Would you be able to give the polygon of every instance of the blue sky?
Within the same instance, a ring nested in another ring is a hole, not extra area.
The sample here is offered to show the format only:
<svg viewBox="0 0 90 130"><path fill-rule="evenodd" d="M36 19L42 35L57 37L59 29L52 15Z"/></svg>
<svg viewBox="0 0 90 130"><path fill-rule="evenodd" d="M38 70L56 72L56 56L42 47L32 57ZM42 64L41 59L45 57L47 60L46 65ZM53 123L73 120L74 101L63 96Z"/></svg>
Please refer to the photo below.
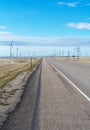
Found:
<svg viewBox="0 0 90 130"><path fill-rule="evenodd" d="M78 45L86 45L90 47L90 1L88 0L39 0L0 0L0 41L12 41L10 40L17 41L21 41L25 43L30 45L30 43L36 46L41 45L58 45L66 45L66 46L75 44Z"/></svg>

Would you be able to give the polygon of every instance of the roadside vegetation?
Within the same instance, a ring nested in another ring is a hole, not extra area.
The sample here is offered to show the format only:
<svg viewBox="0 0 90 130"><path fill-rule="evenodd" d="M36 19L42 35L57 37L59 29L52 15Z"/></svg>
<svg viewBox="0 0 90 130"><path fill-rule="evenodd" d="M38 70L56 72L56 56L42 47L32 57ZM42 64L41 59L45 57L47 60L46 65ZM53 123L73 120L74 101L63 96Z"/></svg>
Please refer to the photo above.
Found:
<svg viewBox="0 0 90 130"><path fill-rule="evenodd" d="M65 60L71 61L82 62L90 63L90 56L84 57L86 56L81 56L80 55L79 60L77 56L73 57L74 56L68 56L70 57L66 56L65 56L63 57L56 57L56 59Z"/></svg>
<svg viewBox="0 0 90 130"><path fill-rule="evenodd" d="M4 87L7 83L8 82L14 78L19 74L22 72L31 70L31 60L28 58L24 59L22 58L14 59L10 58L12 59L0 59L0 89ZM36 58L34 59L32 59L32 70L33 68L33 67L41 60Z"/></svg>
<svg viewBox="0 0 90 130"><path fill-rule="evenodd" d="M79 60L82 62L86 62L90 63L90 56L84 57L81 56Z"/></svg>
<svg viewBox="0 0 90 130"><path fill-rule="evenodd" d="M31 61L31 59L29 58L22 58L14 59L16 58L6 59L2 59L1 57L0 62L0 106L7 106L8 104L8 100L14 96L16 92L20 89L21 89L23 88L19 87L20 84L24 82L24 80L25 76L24 76L23 72L25 73L32 70L40 60L41 59L36 58L32 59L32 62ZM21 78L17 80L16 79L14 84L14 82L10 83L9 82L9 87L7 84L10 80L11 82L13 78L14 80L21 72L22 74L22 78ZM31 67L31 62L32 64L32 65ZM8 87L5 87L6 86Z"/></svg>
<svg viewBox="0 0 90 130"><path fill-rule="evenodd" d="M8 115L8 113L9 113L15 109L16 105L20 102L22 94L23 94L25 85L27 80L31 73L30 72L31 70L35 71L34 67L40 62L40 58L31 58L33 59L27 58L9 58L11 59L5 58L0 58L0 129L3 124L3 123L6 119ZM32 66L31 64L32 62Z"/></svg>

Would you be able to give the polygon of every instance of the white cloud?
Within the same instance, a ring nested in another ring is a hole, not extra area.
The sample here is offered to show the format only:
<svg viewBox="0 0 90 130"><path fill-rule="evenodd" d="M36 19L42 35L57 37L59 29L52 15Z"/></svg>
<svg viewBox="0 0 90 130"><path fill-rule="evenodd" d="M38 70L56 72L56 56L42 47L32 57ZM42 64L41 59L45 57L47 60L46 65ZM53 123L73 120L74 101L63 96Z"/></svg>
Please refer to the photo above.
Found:
<svg viewBox="0 0 90 130"><path fill-rule="evenodd" d="M0 29L6 29L6 27L4 26L0 26Z"/></svg>
<svg viewBox="0 0 90 130"><path fill-rule="evenodd" d="M77 2L65 2L59 1L61 2L57 2L57 4L62 6L63 5L71 7L77 7L78 5L89 6L90 6L90 3L86 3L85 5L85 3L81 1Z"/></svg>
<svg viewBox="0 0 90 130"><path fill-rule="evenodd" d="M78 2L57 2L57 4L61 5L65 5L71 7L75 7L80 3Z"/></svg>
<svg viewBox="0 0 90 130"><path fill-rule="evenodd" d="M72 3L67 3L68 6L72 7L76 7L79 3L78 2L74 2Z"/></svg>
<svg viewBox="0 0 90 130"><path fill-rule="evenodd" d="M68 23L66 26L78 29L83 29L90 30L90 23Z"/></svg>
<svg viewBox="0 0 90 130"><path fill-rule="evenodd" d="M0 31L0 35L5 36L3 35L7 36L5 35L11 35L13 33L2 31Z"/></svg>
<svg viewBox="0 0 90 130"><path fill-rule="evenodd" d="M87 4L86 5L86 6L90 6L90 3L89 3Z"/></svg>
<svg viewBox="0 0 90 130"><path fill-rule="evenodd" d="M90 20L90 17L87 19Z"/></svg>
<svg viewBox="0 0 90 130"><path fill-rule="evenodd" d="M57 4L62 5L66 4L63 2L57 2Z"/></svg>
<svg viewBox="0 0 90 130"><path fill-rule="evenodd" d="M3 31L0 31L0 41L1 41L5 40L3 41L11 39L12 35L12 33Z"/></svg>
<svg viewBox="0 0 90 130"><path fill-rule="evenodd" d="M61 36L57 37L46 37L36 36L38 37L34 36L17 36L9 32L3 32L5 31L1 32L0 33L0 41L13 41L11 40L16 41L18 41L18 45L20 41L21 44L21 42L27 45L40 46L40 45L43 46L48 46L49 45L54 46L57 45L55 46L63 45L67 45L65 44L70 45L76 45L80 43L86 44L86 43L90 42L90 38L86 38L72 37L59 37Z"/></svg>

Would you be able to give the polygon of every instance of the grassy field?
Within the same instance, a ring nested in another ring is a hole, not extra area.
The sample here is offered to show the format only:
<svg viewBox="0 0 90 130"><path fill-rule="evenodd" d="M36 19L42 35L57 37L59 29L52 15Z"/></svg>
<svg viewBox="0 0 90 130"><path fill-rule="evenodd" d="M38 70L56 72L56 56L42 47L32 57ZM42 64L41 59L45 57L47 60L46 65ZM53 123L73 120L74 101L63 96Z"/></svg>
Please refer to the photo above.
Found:
<svg viewBox="0 0 90 130"><path fill-rule="evenodd" d="M4 59L1 58L0 61L0 89L4 87L6 84L8 82L17 76L19 73L30 70L31 68L31 62L30 58L18 58ZM32 68L38 63L40 59L35 59L37 58L33 59L32 60Z"/></svg>
<svg viewBox="0 0 90 130"><path fill-rule="evenodd" d="M90 57L89 56L87 57L80 57L79 61L80 60L82 62L86 62L90 63Z"/></svg>
<svg viewBox="0 0 90 130"><path fill-rule="evenodd" d="M70 61L82 62L86 63L84 62L89 63L90 63L90 56L85 57L83 56L84 57L79 57L79 59L76 57L56 57L56 59L61 59L62 61L62 59Z"/></svg>
<svg viewBox="0 0 90 130"><path fill-rule="evenodd" d="M87 57L79 57L79 59L76 57L72 58L74 57L71 57L67 58L67 59L79 62L85 62L90 63L90 57L89 56Z"/></svg>

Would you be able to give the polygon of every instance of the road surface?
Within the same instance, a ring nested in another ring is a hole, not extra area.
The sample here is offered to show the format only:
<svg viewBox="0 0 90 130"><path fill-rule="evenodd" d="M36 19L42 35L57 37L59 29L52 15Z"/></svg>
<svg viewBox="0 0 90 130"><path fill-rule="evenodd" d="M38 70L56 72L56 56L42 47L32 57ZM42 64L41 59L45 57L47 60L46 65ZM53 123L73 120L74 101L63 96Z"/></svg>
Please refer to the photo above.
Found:
<svg viewBox="0 0 90 130"><path fill-rule="evenodd" d="M42 64L42 69L41 66L32 77L28 83L28 86L22 98L21 102L13 113L11 114L1 130L90 130L90 103L88 99L74 87L71 83L75 84L89 99L90 95L90 67L88 63L88 65L80 64L75 63L63 60L59 60L53 59L47 58L49 59L43 59ZM71 82L66 79L59 72L59 71L63 73ZM40 73L40 69L41 67L41 76Z"/></svg>
<svg viewBox="0 0 90 130"><path fill-rule="evenodd" d="M50 63L51 63L63 73L76 85L88 96L90 97L90 63L83 63L75 61L73 62L74 61L64 60L59 60L55 58L52 58L47 61Z"/></svg>

